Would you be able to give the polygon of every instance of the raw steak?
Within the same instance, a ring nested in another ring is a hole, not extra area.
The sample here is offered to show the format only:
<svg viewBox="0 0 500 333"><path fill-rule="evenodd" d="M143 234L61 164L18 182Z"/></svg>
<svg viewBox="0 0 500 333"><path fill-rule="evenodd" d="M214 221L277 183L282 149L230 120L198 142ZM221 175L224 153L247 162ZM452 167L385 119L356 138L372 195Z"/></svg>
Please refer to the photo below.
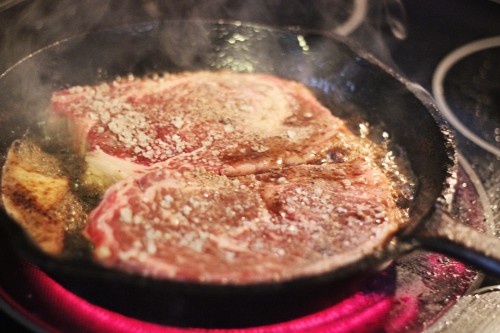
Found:
<svg viewBox="0 0 500 333"><path fill-rule="evenodd" d="M323 272L354 260L384 244L397 227L402 213L394 204L389 180L378 168L360 157L350 162L293 166L254 175L230 177L209 172L176 171L169 169L157 170L116 183L106 193L100 205L91 214L86 232L95 245L95 257L104 265L149 276L203 282L232 283L251 283L277 280Z"/></svg>
<svg viewBox="0 0 500 333"><path fill-rule="evenodd" d="M317 273L343 265L384 244L397 227L404 213L395 206L390 180L374 163L377 150L374 145L353 135L341 120L335 117L301 84L265 74L247 74L224 72L193 72L143 79L123 79L93 87L76 87L53 94L51 113L69 122L74 129L76 144L84 154L87 163L86 184L112 185L105 193L102 201L89 217L86 234L95 246L94 257L104 265L153 277L203 282L230 283L250 283L283 279Z"/></svg>
<svg viewBox="0 0 500 333"><path fill-rule="evenodd" d="M108 184L131 175L143 173L153 169L167 167L182 170L204 170L227 175L244 175L286 165L293 165L328 160L330 156L348 158L348 150L345 146L351 139L351 135L341 120L335 117L301 84L265 74L248 74L225 72L191 72L144 79L128 78L95 86L75 87L55 93L52 99L52 113L70 120L77 144L84 153L88 166L87 181Z"/></svg>

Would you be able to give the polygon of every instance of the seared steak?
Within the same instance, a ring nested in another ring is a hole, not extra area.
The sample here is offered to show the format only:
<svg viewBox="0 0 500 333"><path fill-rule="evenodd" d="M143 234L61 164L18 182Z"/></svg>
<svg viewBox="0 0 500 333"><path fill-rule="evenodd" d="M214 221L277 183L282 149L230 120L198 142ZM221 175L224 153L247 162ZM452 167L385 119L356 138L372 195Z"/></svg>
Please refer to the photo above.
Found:
<svg viewBox="0 0 500 333"><path fill-rule="evenodd" d="M31 239L35 242L45 251L50 254L59 255L63 252L65 235L66 232L80 232L86 222L87 216L84 205L72 191L71 181L64 171L59 160L43 151L34 142L27 141L14 141L6 157L6 161L2 170L2 202L5 209L24 229Z"/></svg>

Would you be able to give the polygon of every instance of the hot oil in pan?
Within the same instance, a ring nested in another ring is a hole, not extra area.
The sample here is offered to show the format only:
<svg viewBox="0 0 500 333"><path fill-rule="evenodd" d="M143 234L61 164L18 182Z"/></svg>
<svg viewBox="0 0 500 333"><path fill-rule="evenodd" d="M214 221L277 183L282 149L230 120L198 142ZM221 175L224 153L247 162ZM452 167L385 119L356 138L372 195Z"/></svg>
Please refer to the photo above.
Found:
<svg viewBox="0 0 500 333"><path fill-rule="evenodd" d="M371 124L360 117L358 112L350 111L351 116L346 120L353 132L358 133L361 138L366 138L375 143L378 150L378 164L390 178L394 185L394 195L398 206L404 209L409 209L410 204L414 197L416 186L416 178L412 172L410 163L403 148L393 142L390 135L382 124Z"/></svg>
<svg viewBox="0 0 500 333"><path fill-rule="evenodd" d="M69 178L71 185L71 191L78 200L78 204L83 206L82 219L99 204L103 191L86 186L80 181L86 167L86 164L81 154L76 153L71 144L66 139L72 135L61 130L61 126L56 126L57 131L46 124L42 124L40 128L31 131L23 140L26 142L37 143L41 150L59 161L62 172ZM407 210L413 195L414 184L410 169L402 150L392 144L391 140L381 125L373 126L366 122L354 110L349 110L345 113L349 114L347 121L352 131L364 139L368 139L376 144L365 142L369 146L376 149L377 162L381 168L390 178L393 183L393 194L400 209ZM92 257L92 244L82 235L83 225L76 225L68 222L65 226L64 247L61 255L65 257ZM333 162L336 158L334 151L330 157ZM67 222L75 220L68 217Z"/></svg>
<svg viewBox="0 0 500 333"><path fill-rule="evenodd" d="M13 144L13 146L22 147L17 152L16 160L35 156L42 163L49 158L58 162L54 168L54 172L45 170L35 165L32 171L41 175L51 177L55 173L59 174L69 180L69 191L72 195L70 200L64 203L68 207L63 211L67 215L64 219L64 242L62 250L58 255L67 258L90 258L92 251L92 244L83 236L82 232L85 226L85 222L91 210L98 204L101 199L102 193L94 189L89 188L81 184L81 175L85 167L85 162L82 157L74 151L68 143L67 139L70 134L59 129L55 132L52 126L49 126L45 123L37 127L32 127L28 133L21 139ZM26 191L30 192L29 187ZM27 230L31 229L28 225ZM36 206L35 202L32 206Z"/></svg>
<svg viewBox="0 0 500 333"><path fill-rule="evenodd" d="M80 218L86 220L89 214L98 204L102 198L102 192L96 189L90 188L82 184L81 180L81 176L84 171L86 163L83 158L72 149L68 147L68 142L62 139L59 135L65 132L58 131L56 135L44 135L42 141L31 140L34 142L42 142L41 146L42 150L53 156L61 162L60 166L69 179L71 184L71 190L74 195L83 208L81 211L77 210L81 216ZM74 225L67 224L65 228L64 246L61 256L68 258L91 258L93 245L82 233L85 226L84 224ZM46 127L43 131L47 133ZM70 133L65 134L70 136Z"/></svg>
<svg viewBox="0 0 500 333"><path fill-rule="evenodd" d="M356 107L348 102L337 100L334 94L328 94L319 89L312 89L315 94L322 104L328 107L334 116L339 117L345 121L349 129L356 135L368 141L364 143L371 145L376 152L377 164L387 175L392 180L394 187L394 196L399 207L403 209L409 209L410 204L414 197L417 185L417 181L410 164L406 151L394 141L383 122L372 123L363 117L363 112Z"/></svg>

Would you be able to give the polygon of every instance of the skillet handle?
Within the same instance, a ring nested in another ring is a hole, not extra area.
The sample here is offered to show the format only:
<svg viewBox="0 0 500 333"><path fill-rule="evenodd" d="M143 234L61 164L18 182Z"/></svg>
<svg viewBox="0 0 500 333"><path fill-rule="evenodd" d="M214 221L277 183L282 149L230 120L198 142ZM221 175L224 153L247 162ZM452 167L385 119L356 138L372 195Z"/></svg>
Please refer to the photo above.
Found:
<svg viewBox="0 0 500 333"><path fill-rule="evenodd" d="M414 238L425 249L449 255L463 262L471 265L490 275L500 278L500 239L483 233L454 221L452 217L445 211L441 207L437 207L435 212L430 219L421 229L417 230Z"/></svg>

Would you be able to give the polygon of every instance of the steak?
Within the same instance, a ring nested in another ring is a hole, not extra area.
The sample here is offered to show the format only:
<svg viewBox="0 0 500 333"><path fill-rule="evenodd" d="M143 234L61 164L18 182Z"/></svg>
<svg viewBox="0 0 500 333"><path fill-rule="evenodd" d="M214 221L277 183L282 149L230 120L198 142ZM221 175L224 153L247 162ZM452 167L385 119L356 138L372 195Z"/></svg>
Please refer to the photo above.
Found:
<svg viewBox="0 0 500 333"><path fill-rule="evenodd" d="M254 175L227 176L209 172L180 171L164 168L118 182L107 191L101 203L90 215L86 232L95 245L95 254L98 261L108 266L153 277L202 282L230 283L235 284L278 280L324 272L360 258L383 244L396 229L402 217L394 203L388 178L375 166L360 158L351 162L292 166Z"/></svg>
<svg viewBox="0 0 500 333"><path fill-rule="evenodd" d="M355 261L385 244L407 215L395 203L396 191L392 182L376 162L387 151L351 133L344 122L333 115L301 84L265 74L248 74L224 72L191 72L143 78L123 78L96 86L73 87L53 94L51 110L53 117L70 125L75 146L84 156L87 165L83 182L87 186L97 186L103 189L103 198L89 216L84 233L94 245L94 258L105 266L153 277L190 281L239 284L275 281L325 272Z"/></svg>
<svg viewBox="0 0 500 333"><path fill-rule="evenodd" d="M138 79L124 78L96 86L75 87L54 93L51 106L52 114L67 120L71 125L74 140L79 150L83 152L88 166L86 177L87 182L109 184L126 177L165 167L180 170L203 170L228 175L245 175L287 165L294 165L327 160L329 156L348 155L345 145L349 140L339 138L350 134L342 121L331 114L303 85L266 74L246 74L226 72L190 72Z"/></svg>

